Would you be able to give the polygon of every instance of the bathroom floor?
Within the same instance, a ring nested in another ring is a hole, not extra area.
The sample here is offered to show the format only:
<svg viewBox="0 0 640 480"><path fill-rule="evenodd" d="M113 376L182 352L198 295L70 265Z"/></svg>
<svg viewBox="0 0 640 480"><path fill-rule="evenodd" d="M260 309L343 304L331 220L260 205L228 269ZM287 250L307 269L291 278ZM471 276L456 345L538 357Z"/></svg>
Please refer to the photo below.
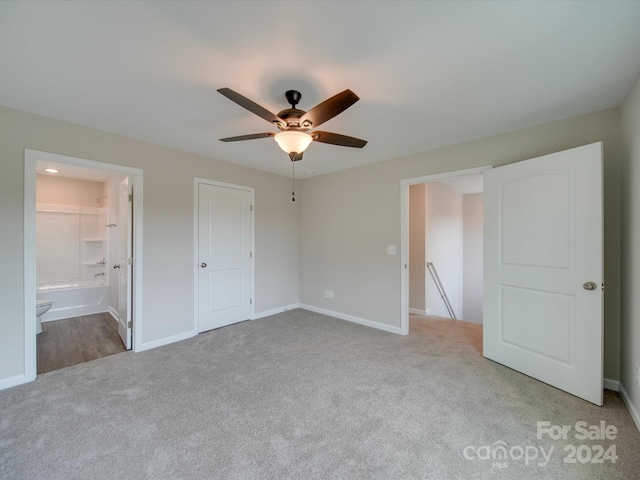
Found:
<svg viewBox="0 0 640 480"><path fill-rule="evenodd" d="M37 336L37 373L40 374L126 351L117 331L117 322L107 313L101 313L42 323L43 332Z"/></svg>

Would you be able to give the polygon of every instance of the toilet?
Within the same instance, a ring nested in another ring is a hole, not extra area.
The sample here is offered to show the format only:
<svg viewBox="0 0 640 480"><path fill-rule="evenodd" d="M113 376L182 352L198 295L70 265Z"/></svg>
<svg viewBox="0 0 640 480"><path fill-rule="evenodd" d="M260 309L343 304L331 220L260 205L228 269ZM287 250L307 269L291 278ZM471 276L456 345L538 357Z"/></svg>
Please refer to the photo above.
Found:
<svg viewBox="0 0 640 480"><path fill-rule="evenodd" d="M52 304L52 300L37 300L36 309L36 333L38 334L42 333L41 316L45 313L51 308Z"/></svg>

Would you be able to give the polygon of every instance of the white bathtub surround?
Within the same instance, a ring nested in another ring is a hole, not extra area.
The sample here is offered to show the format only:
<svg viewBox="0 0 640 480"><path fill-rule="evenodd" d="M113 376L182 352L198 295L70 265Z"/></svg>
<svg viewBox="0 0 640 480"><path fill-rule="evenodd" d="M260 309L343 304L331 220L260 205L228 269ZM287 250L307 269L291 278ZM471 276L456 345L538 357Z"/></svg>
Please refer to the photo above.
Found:
<svg viewBox="0 0 640 480"><path fill-rule="evenodd" d="M42 322L57 320L79 316L105 312L109 311L109 287L101 276L94 280L85 280L44 284L37 284L37 300L53 300L53 307L40 318Z"/></svg>
<svg viewBox="0 0 640 480"><path fill-rule="evenodd" d="M108 311L109 289L105 273L106 269L105 258L108 254L108 240L106 234L108 215L108 206L92 207L38 203L36 209L37 253L37 300L53 300L53 307L40 317L43 322Z"/></svg>
<svg viewBox="0 0 640 480"><path fill-rule="evenodd" d="M62 282L71 282L80 279L91 279L97 274L106 272L104 261L108 251L107 239L105 226L108 222L108 207L83 207L79 206L38 203L36 208L37 260L37 284L50 283L56 285Z"/></svg>

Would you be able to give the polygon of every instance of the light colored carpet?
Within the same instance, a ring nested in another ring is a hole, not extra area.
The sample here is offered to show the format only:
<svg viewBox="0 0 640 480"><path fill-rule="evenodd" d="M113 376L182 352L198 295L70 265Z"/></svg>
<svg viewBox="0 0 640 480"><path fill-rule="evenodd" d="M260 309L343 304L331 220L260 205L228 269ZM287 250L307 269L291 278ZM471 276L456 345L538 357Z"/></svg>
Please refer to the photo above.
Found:
<svg viewBox="0 0 640 480"><path fill-rule="evenodd" d="M481 357L481 328L475 324L432 318L412 318L410 336L398 336L299 309L255 321L238 324L147 352L119 354L42 375L35 382L0 392L0 479L38 479L472 479L476 478L533 479L631 479L640 473L640 435L617 394L607 391L605 407L597 407ZM573 426L579 421L616 426L618 432L616 440L574 440L572 431L567 440L536 439L536 421ZM598 445L615 445L617 462L566 464L566 445L584 445L582 459ZM511 452L506 460L481 460L484 450L501 445L502 441ZM555 448L546 466L541 456L527 463L517 456L527 450Z"/></svg>

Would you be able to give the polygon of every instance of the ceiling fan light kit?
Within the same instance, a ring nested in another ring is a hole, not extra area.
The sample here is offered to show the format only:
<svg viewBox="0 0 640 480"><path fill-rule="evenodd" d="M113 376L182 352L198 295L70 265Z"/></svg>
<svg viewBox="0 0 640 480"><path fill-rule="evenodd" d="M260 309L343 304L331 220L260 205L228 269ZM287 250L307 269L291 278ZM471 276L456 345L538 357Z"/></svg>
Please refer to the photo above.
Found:
<svg viewBox="0 0 640 480"><path fill-rule="evenodd" d="M283 151L287 153L292 163L292 186L295 187L295 162L302 160L304 152L313 141L347 147L362 148L367 144L366 140L330 132L312 131L311 130L341 113L359 100L358 96L349 89L339 93L319 104L307 112L296 108L302 96L300 92L295 90L290 90L285 93L285 97L292 108L284 109L276 115L249 99L228 88L222 88L217 91L239 105L269 122L280 130L280 133L268 132L223 138L219 141L230 142L273 137ZM292 188L292 201L295 201L295 190Z"/></svg>
<svg viewBox="0 0 640 480"><path fill-rule="evenodd" d="M217 91L239 105L269 122L280 130L280 133L269 132L231 137L219 139L224 142L230 142L273 137L281 148L288 154L292 162L302 160L302 154L313 141L347 147L362 148L366 145L368 141L344 135L328 132L310 131L341 113L359 100L358 96L349 89L345 90L322 102L307 112L296 108L302 96L300 92L291 89L284 94L291 108L283 110L276 115L249 99L228 88L222 88Z"/></svg>
<svg viewBox="0 0 640 480"><path fill-rule="evenodd" d="M294 130L286 130L274 135L274 138L282 150L289 154L295 155L304 152L313 140L312 136L302 131Z"/></svg>

